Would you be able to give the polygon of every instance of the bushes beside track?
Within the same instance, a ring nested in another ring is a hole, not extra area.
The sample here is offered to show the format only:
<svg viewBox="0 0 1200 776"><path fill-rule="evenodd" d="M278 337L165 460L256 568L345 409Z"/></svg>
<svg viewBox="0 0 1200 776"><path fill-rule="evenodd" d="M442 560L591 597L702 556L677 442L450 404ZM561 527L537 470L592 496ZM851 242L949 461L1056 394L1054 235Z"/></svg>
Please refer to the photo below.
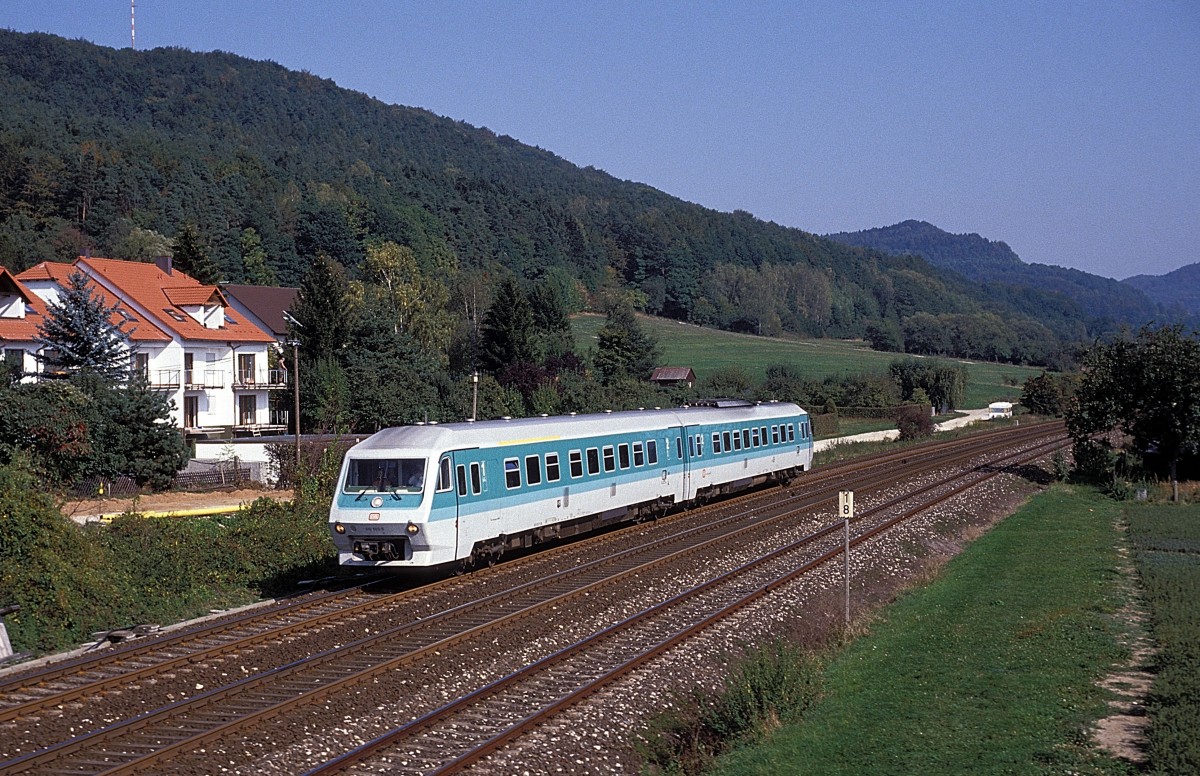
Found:
<svg viewBox="0 0 1200 776"><path fill-rule="evenodd" d="M72 647L88 640L92 633L142 623L165 624L291 590L298 579L335 572L336 554L327 533L327 501L302 495L292 504L261 499L235 514L209 519L144 519L131 514L118 517L109 525L78 525L63 516L55 501L20 464L0 467L0 606L19 604L22 610L5 618L14 650L41 653Z"/></svg>

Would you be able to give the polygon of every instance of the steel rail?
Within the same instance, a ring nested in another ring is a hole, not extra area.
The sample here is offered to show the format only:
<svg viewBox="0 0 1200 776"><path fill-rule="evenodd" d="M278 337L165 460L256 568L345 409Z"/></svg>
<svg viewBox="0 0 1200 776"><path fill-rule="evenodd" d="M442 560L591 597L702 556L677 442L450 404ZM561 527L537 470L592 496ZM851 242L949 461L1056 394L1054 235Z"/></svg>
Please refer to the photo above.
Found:
<svg viewBox="0 0 1200 776"><path fill-rule="evenodd" d="M430 729L462 711L563 663L572 657L682 603L744 575L776 559L841 531L842 521L828 525L796 541L646 609L609 628L594 634L467 695L430 712L317 767L305 772L304 776L325 776L342 771L424 730ZM770 593L842 554L844 548L840 544L730 603L702 620L676 632L668 638L539 709L429 773L444 774L456 772L480 760L545 721L619 679L714 624L743 609ZM849 546L856 547L887 530L1002 472L998 470L983 473L889 519L854 537ZM1005 458L1021 458L1018 465L1039 458L1063 442L1059 440L1042 446L1031 455L1026 451ZM909 494L864 511L854 522L860 522L913 496Z"/></svg>

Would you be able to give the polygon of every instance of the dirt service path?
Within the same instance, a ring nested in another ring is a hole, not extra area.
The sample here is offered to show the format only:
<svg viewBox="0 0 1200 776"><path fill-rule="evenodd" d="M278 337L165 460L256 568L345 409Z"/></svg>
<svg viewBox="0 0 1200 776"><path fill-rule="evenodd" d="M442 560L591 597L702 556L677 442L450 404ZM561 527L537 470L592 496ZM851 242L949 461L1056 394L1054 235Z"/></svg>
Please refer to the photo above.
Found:
<svg viewBox="0 0 1200 776"><path fill-rule="evenodd" d="M247 505L260 498L268 498L279 501L287 501L293 498L293 490L256 489L255 488L202 492L172 492L148 494L131 498L104 498L69 501L62 505L63 514L79 523L97 520L102 515L120 514L127 511L144 512L165 512L209 508L235 507Z"/></svg>

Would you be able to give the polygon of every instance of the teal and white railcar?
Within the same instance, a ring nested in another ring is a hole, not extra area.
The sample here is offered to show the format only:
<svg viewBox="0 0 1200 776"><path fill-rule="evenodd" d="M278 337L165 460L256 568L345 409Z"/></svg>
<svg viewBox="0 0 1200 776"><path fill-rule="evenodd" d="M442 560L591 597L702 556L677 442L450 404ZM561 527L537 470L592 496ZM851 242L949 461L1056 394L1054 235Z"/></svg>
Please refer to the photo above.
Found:
<svg viewBox="0 0 1200 776"><path fill-rule="evenodd" d="M382 430L348 450L330 512L331 531L343 566L423 567L494 560L506 551L589 531L613 522L658 516L673 508L770 481L785 482L812 466L812 431L807 412L792 403L721 402L711 406L399 427Z"/></svg>

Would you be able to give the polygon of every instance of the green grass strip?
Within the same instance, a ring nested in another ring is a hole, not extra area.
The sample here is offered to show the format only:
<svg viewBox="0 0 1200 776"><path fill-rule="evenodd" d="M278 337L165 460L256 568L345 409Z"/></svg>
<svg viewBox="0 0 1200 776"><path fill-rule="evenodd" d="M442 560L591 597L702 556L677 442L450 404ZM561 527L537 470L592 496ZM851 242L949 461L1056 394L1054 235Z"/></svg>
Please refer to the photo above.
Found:
<svg viewBox="0 0 1200 776"><path fill-rule="evenodd" d="M725 774L841 773L852 774L1127 773L1127 765L1094 754L1086 744L1085 725L1106 713L1103 693L1093 682L1126 652L1119 646L1112 612L1117 608L1115 532L1120 506L1085 489L1057 487L1037 498L955 558L935 582L902 598L872 624L870 633L854 642L831 662L826 675L826 697L809 711L802 723L784 726L765 745L743 748L720 761L714 772Z"/></svg>

